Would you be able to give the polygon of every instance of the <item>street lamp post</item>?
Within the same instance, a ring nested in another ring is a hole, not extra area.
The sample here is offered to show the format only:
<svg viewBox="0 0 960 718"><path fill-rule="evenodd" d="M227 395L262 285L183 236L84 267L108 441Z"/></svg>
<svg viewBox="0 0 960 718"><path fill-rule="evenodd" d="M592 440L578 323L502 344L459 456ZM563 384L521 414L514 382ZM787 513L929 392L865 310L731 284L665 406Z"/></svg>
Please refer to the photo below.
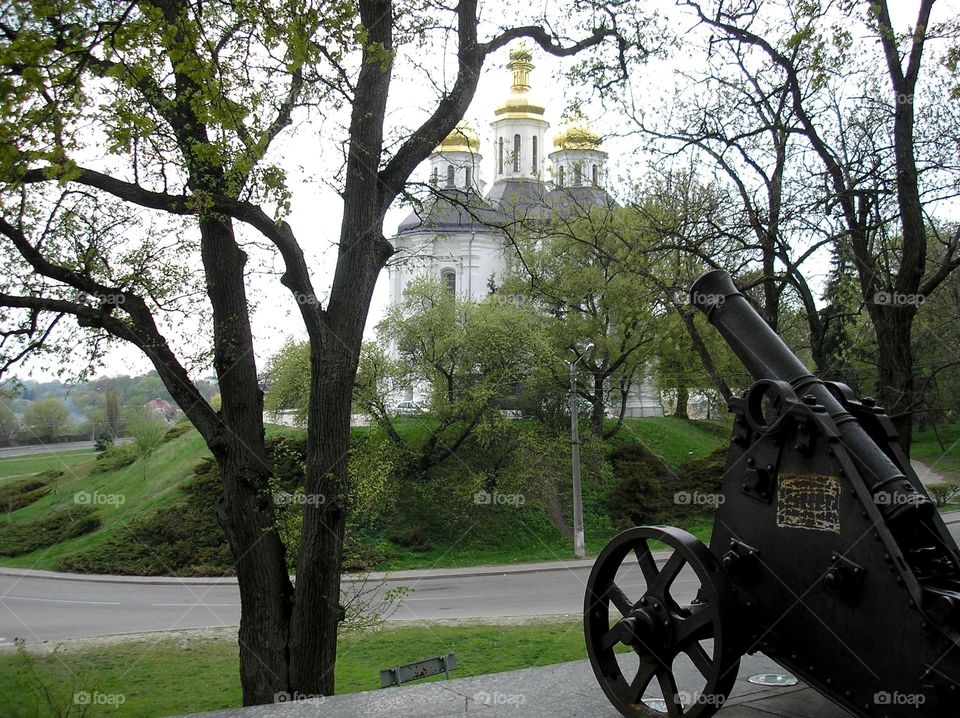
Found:
<svg viewBox="0 0 960 718"><path fill-rule="evenodd" d="M578 406L576 365L594 345L588 342L583 351L574 361L570 362L570 404L571 426L572 468L573 500L574 526L574 548L575 558L582 560L585 556L585 550L580 462L580 448L578 418Z"/></svg>

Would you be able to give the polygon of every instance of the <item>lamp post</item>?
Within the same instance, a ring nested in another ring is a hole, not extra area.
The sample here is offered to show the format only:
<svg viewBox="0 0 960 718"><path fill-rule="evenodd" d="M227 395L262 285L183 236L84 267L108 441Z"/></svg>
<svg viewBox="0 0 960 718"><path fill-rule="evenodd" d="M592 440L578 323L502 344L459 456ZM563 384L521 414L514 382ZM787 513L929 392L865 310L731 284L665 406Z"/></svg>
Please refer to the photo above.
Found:
<svg viewBox="0 0 960 718"><path fill-rule="evenodd" d="M580 469L580 443L579 438L577 385L576 364L594 347L593 343L589 342L584 348L583 352L578 355L574 361L570 362L570 403L571 425L572 469L573 499L574 527L574 551L576 559L583 559L585 555L582 496ZM570 350L575 352L575 348Z"/></svg>

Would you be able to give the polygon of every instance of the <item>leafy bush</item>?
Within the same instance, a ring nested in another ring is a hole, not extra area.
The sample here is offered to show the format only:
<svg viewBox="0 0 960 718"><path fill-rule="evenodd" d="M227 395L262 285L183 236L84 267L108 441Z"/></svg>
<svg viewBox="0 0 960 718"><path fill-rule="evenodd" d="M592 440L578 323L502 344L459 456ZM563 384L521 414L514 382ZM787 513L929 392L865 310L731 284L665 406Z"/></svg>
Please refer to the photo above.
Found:
<svg viewBox="0 0 960 718"><path fill-rule="evenodd" d="M29 477L5 484L0 487L0 510L9 513L29 505L50 492L50 487L43 481L35 477Z"/></svg>
<svg viewBox="0 0 960 718"><path fill-rule="evenodd" d="M943 482L945 483L938 483L927 486L928 492L935 502L938 507L945 506L960 494L960 484Z"/></svg>
<svg viewBox="0 0 960 718"><path fill-rule="evenodd" d="M137 452L134 446L127 444L124 445L114 445L97 455L94 473L102 473L131 465L137 460Z"/></svg>
<svg viewBox="0 0 960 718"><path fill-rule="evenodd" d="M0 522L0 555L16 556L53 545L94 531L100 526L100 519L93 507L87 506L66 506L47 513L42 517L28 523Z"/></svg>
<svg viewBox="0 0 960 718"><path fill-rule="evenodd" d="M163 442L168 442L185 434L191 431L194 428L188 423L179 423L172 426L167 429L163 437Z"/></svg>

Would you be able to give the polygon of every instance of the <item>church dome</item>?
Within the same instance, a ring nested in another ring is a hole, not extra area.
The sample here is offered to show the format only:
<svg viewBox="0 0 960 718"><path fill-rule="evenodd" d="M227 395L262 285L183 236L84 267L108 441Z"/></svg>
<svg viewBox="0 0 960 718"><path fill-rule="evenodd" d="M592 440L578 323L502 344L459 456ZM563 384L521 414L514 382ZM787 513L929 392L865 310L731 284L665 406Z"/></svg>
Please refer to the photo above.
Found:
<svg viewBox="0 0 960 718"><path fill-rule="evenodd" d="M554 138L553 143L558 150L599 150L602 143L602 136L591 128L585 117L581 113L577 112L568 119Z"/></svg>
<svg viewBox="0 0 960 718"><path fill-rule="evenodd" d="M510 95L494 111L496 119L530 119L543 120L545 107L530 94L530 73L534 67L532 63L532 54L525 44L510 52L510 59L509 66L512 71L513 79Z"/></svg>
<svg viewBox="0 0 960 718"><path fill-rule="evenodd" d="M478 134L466 123L460 123L454 129L434 150L432 154L442 154L454 152L463 152L473 154L479 153L480 139Z"/></svg>

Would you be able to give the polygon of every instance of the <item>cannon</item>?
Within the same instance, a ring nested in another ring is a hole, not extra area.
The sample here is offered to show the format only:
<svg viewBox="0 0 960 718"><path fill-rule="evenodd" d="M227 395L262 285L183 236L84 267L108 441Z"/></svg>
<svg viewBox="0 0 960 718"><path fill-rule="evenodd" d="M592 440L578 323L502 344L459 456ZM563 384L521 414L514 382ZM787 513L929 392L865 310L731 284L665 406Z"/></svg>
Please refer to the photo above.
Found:
<svg viewBox="0 0 960 718"><path fill-rule="evenodd" d="M870 398L859 399L847 386L814 377L739 292L728 274L720 270L707 273L691 286L691 303L706 314L755 380L751 388L728 402L734 422L709 548L685 530L660 526L639 526L620 533L600 552L588 580L584 604L584 632L591 665L605 695L623 716L705 718L721 711L734 685L743 655L761 652L853 715L874 718L954 718L960 714L960 552L900 447L890 417Z"/></svg>

